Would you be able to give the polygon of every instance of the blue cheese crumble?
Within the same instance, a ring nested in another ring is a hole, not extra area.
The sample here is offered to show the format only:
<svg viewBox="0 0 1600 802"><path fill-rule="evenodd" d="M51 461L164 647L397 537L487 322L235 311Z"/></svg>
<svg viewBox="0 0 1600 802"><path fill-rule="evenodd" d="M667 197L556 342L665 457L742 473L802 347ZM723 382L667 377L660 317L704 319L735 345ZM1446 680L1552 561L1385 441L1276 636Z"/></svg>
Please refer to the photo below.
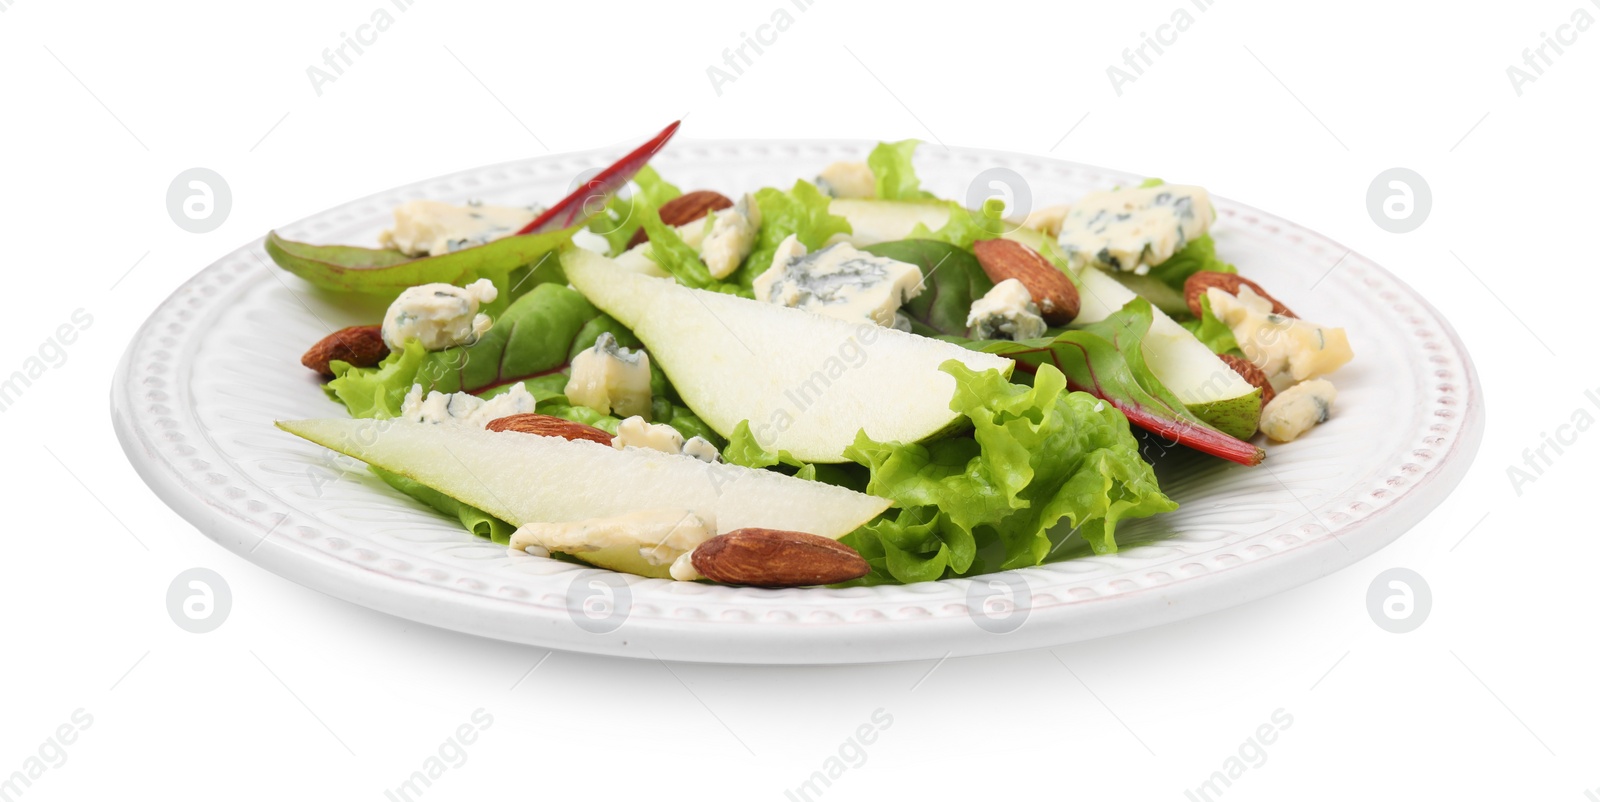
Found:
<svg viewBox="0 0 1600 802"><path fill-rule="evenodd" d="M1143 274L1166 261L1189 242L1206 233L1214 219L1215 213L1206 190L1201 187L1163 184L1158 186L1127 188L1090 193L1072 205L1060 223L1058 241L1074 266L1091 265L1110 270Z"/></svg>
<svg viewBox="0 0 1600 802"><path fill-rule="evenodd" d="M753 249L761 222L759 209L751 195L746 194L732 208L712 213L708 230L700 246L700 256L713 277L721 279L733 273Z"/></svg>
<svg viewBox="0 0 1600 802"><path fill-rule="evenodd" d="M1291 442L1318 424L1327 420L1336 395L1335 385L1325 379L1315 379L1297 384L1279 393L1263 409L1259 428L1269 439L1279 442Z"/></svg>
<svg viewBox="0 0 1600 802"><path fill-rule="evenodd" d="M972 303L966 323L973 339L988 340L994 339L1017 340L1031 339L1043 336L1047 327L1026 286L1018 279L1007 279L997 284L982 297Z"/></svg>
<svg viewBox="0 0 1600 802"><path fill-rule="evenodd" d="M924 291L921 271L914 265L860 251L847 243L836 243L811 254L793 234L777 247L771 267L754 280L753 289L758 300L808 311L852 322L868 320L880 326L894 327L898 308Z"/></svg>
<svg viewBox="0 0 1600 802"><path fill-rule="evenodd" d="M652 424L642 417L634 416L621 421L612 440L613 447L619 450L639 448L692 457L706 463L721 462L720 453L711 442L700 436L689 437L686 441L681 433L668 424Z"/></svg>
<svg viewBox="0 0 1600 802"><path fill-rule="evenodd" d="M650 416L652 400L650 363L648 354L642 349L621 348L612 333L605 332L598 337L592 347L581 352L573 359L569 379L564 391L570 403L593 409L603 414L621 417Z"/></svg>
<svg viewBox="0 0 1600 802"><path fill-rule="evenodd" d="M473 344L492 326L489 316L479 313L480 304L494 302L499 292L489 279L480 279L464 288L442 283L425 284L405 289L387 309L381 328L382 337L392 350L399 351L409 339L417 339L426 350L433 351Z"/></svg>
<svg viewBox="0 0 1600 802"><path fill-rule="evenodd" d="M421 384L414 384L403 400L399 418L407 421L432 424L461 425L476 429L485 428L489 422L502 417L535 412L536 401L523 384L517 382L505 392L486 399L464 392L444 394L433 390L424 395Z"/></svg>
<svg viewBox="0 0 1600 802"><path fill-rule="evenodd" d="M473 200L464 206L429 200L412 200L394 209L394 227L380 233L379 242L383 247L393 249L414 257L446 254L512 235L532 221L545 210L542 206L520 207L491 206Z"/></svg>

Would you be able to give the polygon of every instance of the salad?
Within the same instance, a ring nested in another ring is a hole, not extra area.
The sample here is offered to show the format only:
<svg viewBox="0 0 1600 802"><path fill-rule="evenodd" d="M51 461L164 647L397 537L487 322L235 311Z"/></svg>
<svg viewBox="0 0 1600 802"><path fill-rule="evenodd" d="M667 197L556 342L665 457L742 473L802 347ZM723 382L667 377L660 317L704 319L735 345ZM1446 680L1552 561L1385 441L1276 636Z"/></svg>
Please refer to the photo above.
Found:
<svg viewBox="0 0 1600 802"><path fill-rule="evenodd" d="M993 198L974 210L924 190L912 164L917 141L878 144L862 162L838 162L789 186L757 187L736 197L676 185L645 163L673 136L675 124L550 208L412 201L398 207L377 248L299 243L269 233L265 248L277 265L322 288L388 299L384 318L329 334L302 357L345 415L276 424L286 431L360 460L393 488L515 552L663 579L769 587L920 582L1032 566L1070 554L1116 552L1118 523L1174 510L1145 455L1150 444L1180 445L1246 466L1259 465L1275 445L1306 436L1331 415L1337 391L1327 377L1353 358L1344 330L1306 321L1216 253L1213 206L1204 188L1153 181L1098 191L1022 215Z"/></svg>

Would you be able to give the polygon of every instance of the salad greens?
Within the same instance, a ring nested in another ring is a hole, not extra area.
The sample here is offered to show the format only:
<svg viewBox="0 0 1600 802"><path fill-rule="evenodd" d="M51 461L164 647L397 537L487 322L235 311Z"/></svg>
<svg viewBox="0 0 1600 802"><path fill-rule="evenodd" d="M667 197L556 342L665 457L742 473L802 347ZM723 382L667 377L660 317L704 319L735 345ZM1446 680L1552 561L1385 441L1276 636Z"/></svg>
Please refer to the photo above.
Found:
<svg viewBox="0 0 1600 802"><path fill-rule="evenodd" d="M1031 388L1013 384L994 371L974 372L952 360L942 368L956 379L957 390L950 406L964 415L974 428L971 437L955 437L924 444L878 443L861 432L849 455L872 470L866 492L892 499L902 510L892 519L884 518L844 538L875 568L875 578L908 582L1037 565L1069 534L1076 531L1098 553L1116 551L1115 530L1119 520L1170 511L1177 506L1160 491L1150 465L1144 461L1125 418L1114 407L1086 393L1068 392L1065 375L1051 365L1040 365Z"/></svg>
<svg viewBox="0 0 1600 802"><path fill-rule="evenodd" d="M606 240L611 253L619 253L627 249L628 244L643 224L649 211L657 210L667 202L680 196L682 192L678 187L664 180L654 168L647 165L640 169L632 180L637 190L627 197L616 195L612 196L601 211L588 225L588 230Z"/></svg>
<svg viewBox="0 0 1600 802"><path fill-rule="evenodd" d="M935 199L934 195L920 188L920 182L912 163L912 157L920 142L914 138L895 142L883 142L874 147L866 161L874 176L877 198L885 200L922 200Z"/></svg>
<svg viewBox="0 0 1600 802"><path fill-rule="evenodd" d="M284 239L273 231L266 236L265 249L277 265L323 289L378 295L390 299L411 286L430 283L446 283L461 286L483 278L490 279L501 293L502 302L509 302L517 291L541 282L517 281L539 271L544 262L556 263L553 252L571 240L576 227L556 232L507 237L446 254L411 258L400 251L337 245L313 245Z"/></svg>
<svg viewBox="0 0 1600 802"><path fill-rule="evenodd" d="M966 337L968 333L967 317L971 305L993 287L994 283L984 272L970 249L931 239L909 239L872 245L862 249L867 252L917 266L922 273L923 292L902 307L901 312L911 320L913 332L926 336Z"/></svg>

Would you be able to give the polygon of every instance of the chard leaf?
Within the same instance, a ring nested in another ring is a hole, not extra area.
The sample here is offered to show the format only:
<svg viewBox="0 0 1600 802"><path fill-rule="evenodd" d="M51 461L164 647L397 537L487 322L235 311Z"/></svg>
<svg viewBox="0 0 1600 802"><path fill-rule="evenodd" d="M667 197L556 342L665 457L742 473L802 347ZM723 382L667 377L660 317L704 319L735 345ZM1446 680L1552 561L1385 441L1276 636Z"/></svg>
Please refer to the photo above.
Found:
<svg viewBox="0 0 1600 802"><path fill-rule="evenodd" d="M902 307L901 312L911 319L913 332L926 336L951 336L964 338L968 336L967 319L971 304L994 286L971 251L948 243L927 239L909 239L867 246L864 251L914 265L922 272L924 288L922 293Z"/></svg>
<svg viewBox="0 0 1600 802"><path fill-rule="evenodd" d="M410 257L398 251L341 245L321 246L283 239L275 232L268 233L264 247L277 265L316 286L329 290L376 295L391 299L409 287L430 283L445 283L460 286L488 277L501 291L503 301L509 302L513 293L526 290L546 279L556 280L560 269L554 251L570 240L576 228L560 231L504 238L439 256ZM538 280L517 282L511 274L526 265Z"/></svg>
<svg viewBox="0 0 1600 802"><path fill-rule="evenodd" d="M1204 452L1247 465L1259 464L1265 454L1258 447L1211 427L1189 411L1179 398L1159 381L1144 362L1143 343L1153 318L1149 301L1137 297L1112 316L1081 329L1064 331L1053 337L1019 342L1005 341L972 342L967 347L1016 359L1018 373L1036 373L1045 366L1064 373L1071 388L1095 395L1123 412L1131 422L1149 431Z"/></svg>

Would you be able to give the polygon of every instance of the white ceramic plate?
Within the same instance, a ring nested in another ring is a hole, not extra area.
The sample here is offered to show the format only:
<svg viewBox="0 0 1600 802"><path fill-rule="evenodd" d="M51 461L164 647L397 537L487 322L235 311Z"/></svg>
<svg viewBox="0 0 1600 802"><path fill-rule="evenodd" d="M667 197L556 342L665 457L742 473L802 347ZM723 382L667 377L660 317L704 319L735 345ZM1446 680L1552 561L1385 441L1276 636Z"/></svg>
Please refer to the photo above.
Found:
<svg viewBox="0 0 1600 802"><path fill-rule="evenodd" d="M1349 565L1394 540L1443 500L1468 469L1483 433L1482 399L1471 362L1450 326L1424 300L1382 268L1308 229L1219 198L1218 251L1309 319L1348 328L1357 360L1332 377L1340 391L1333 418L1296 443L1269 447L1267 463L1254 470L1180 450L1157 459L1164 490L1182 505L1174 514L1124 524L1117 530L1126 550L985 577L881 588L757 590L629 577L520 554L475 538L345 460L273 428L273 420L344 415L297 360L304 349L334 328L379 320L382 309L322 293L272 266L256 240L206 268L162 304L131 341L112 389L116 431L134 466L157 494L208 537L269 570L331 595L426 624L511 641L583 652L692 661L751 663L835 663L927 659L1055 645L1179 620L1274 594ZM289 238L332 243L372 243L396 204L414 198L518 204L559 199L580 174L620 156L618 149L548 157L463 172L350 203L281 229ZM787 185L837 159L864 157L870 142L679 142L654 159L662 174L686 189L710 188L731 195L765 185ZM924 147L917 158L927 188L961 199L983 170L1006 167L1025 177L1035 205L1067 201L1089 190L1137 182L1135 176L1016 154Z"/></svg>

